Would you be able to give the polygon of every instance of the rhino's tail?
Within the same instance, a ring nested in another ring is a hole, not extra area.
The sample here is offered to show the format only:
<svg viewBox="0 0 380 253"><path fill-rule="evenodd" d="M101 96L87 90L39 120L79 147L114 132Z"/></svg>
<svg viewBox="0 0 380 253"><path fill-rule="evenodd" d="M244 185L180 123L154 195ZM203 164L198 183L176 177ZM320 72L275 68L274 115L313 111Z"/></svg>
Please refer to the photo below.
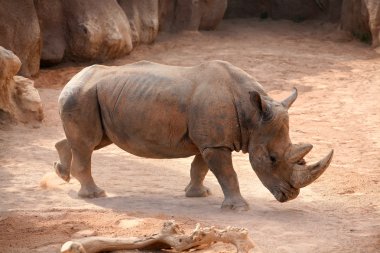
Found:
<svg viewBox="0 0 380 253"><path fill-rule="evenodd" d="M60 161L58 161L54 163L54 167L56 174L64 180L68 182L69 182L70 178L70 168L71 164L72 156L71 148L67 140L68 139L63 139L55 144L55 147L58 153Z"/></svg>

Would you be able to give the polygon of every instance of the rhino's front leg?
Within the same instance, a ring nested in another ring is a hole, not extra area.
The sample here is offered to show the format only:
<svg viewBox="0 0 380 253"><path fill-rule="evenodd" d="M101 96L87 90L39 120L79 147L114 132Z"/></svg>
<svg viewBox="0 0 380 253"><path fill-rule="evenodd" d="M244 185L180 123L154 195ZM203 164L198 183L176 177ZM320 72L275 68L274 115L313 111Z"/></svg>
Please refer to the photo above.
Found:
<svg viewBox="0 0 380 253"><path fill-rule="evenodd" d="M201 153L208 166L217 178L220 185L223 191L225 198L222 207L223 209L244 210L248 210L249 208L248 204L241 195L238 181L236 173L233 167L232 160L231 151L225 148L207 148Z"/></svg>
<svg viewBox="0 0 380 253"><path fill-rule="evenodd" d="M211 193L209 189L210 188L205 187L203 184L204 179L209 169L201 154L199 154L195 156L191 166L190 174L191 180L187 187L185 189L187 198L188 197L205 197L210 195Z"/></svg>

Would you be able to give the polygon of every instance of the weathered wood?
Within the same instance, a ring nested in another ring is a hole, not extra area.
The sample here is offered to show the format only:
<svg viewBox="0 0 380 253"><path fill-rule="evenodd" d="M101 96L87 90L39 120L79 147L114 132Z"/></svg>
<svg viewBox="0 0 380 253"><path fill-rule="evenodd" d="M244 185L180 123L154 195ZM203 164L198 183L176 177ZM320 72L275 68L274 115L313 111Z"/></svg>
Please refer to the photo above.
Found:
<svg viewBox="0 0 380 253"><path fill-rule="evenodd" d="M236 246L238 253L247 253L254 248L254 244L249 237L247 229L232 227L228 227L224 229L217 229L214 227L209 227L201 228L199 224L197 224L196 228L190 235L186 235L182 229L173 221L166 221L163 226L160 233L145 237L116 238L100 237L96 236L78 239L73 241L69 241L64 244L61 249L61 253L93 253L105 251L141 249L141 250L154 249L173 249L179 252L194 248L207 247L216 242L230 243Z"/></svg>

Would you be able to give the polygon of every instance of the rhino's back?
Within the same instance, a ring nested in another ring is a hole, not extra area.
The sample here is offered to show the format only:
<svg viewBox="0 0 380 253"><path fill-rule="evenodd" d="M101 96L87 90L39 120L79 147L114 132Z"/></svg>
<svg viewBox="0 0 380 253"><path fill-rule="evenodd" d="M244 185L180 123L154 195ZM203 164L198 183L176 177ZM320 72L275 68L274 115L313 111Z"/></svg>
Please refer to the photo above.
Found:
<svg viewBox="0 0 380 253"><path fill-rule="evenodd" d="M96 82L93 80L96 80L96 75L99 71L100 65L93 65L85 68L75 75L65 86L61 92L58 101L61 114L62 113L79 110L85 107L87 103L96 103Z"/></svg>
<svg viewBox="0 0 380 253"><path fill-rule="evenodd" d="M127 151L139 156L158 158L170 158L191 156L200 152L188 136L188 113L191 102L191 95L196 86L188 75L188 68L168 66L146 62L139 63L110 68L97 83L97 89L98 99L101 110L101 115L106 134L115 144Z"/></svg>

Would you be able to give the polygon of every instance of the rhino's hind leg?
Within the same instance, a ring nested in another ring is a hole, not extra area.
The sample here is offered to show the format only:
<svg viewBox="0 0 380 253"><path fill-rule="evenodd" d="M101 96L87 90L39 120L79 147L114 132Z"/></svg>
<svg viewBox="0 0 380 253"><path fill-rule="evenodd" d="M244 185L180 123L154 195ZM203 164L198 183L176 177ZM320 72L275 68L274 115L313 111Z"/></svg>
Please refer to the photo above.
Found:
<svg viewBox="0 0 380 253"><path fill-rule="evenodd" d="M73 146L72 151L73 158L71 166L71 174L81 183L81 187L78 193L78 197L89 198L93 198L106 196L105 191L97 186L94 181L91 172L91 158L93 150L89 148L79 147L79 148Z"/></svg>
<svg viewBox="0 0 380 253"><path fill-rule="evenodd" d="M209 189L210 188L205 187L203 184L204 179L209 169L206 163L202 157L201 154L199 154L195 156L193 161L191 165L191 169L190 174L191 180L187 187L185 189L186 193L186 197L205 197L210 195L211 193Z"/></svg>
<svg viewBox="0 0 380 253"><path fill-rule="evenodd" d="M78 196L86 198L91 198L105 196L105 192L95 184L91 171L91 157L94 150L110 144L105 137L100 118L99 110L96 98L91 96L91 94L87 94L87 96L81 96L80 104L74 104L76 108L69 107L70 110L65 111L66 107L71 106L72 101L75 101L76 97L67 100L62 107L61 113L61 117L68 144L71 149L72 159L70 169L70 174L80 182L81 187Z"/></svg>
<svg viewBox="0 0 380 253"><path fill-rule="evenodd" d="M84 198L94 198L107 196L106 195L105 191L97 186L94 181L91 172L91 158L93 150L90 148L86 149L80 148L78 149L73 149L72 175L81 183L81 188L78 193L78 196ZM109 145L112 143L106 135L104 135L101 141L98 145L94 147L94 150L97 150Z"/></svg>
<svg viewBox="0 0 380 253"><path fill-rule="evenodd" d="M207 148L202 153L203 157L211 171L213 172L217 179L223 191L225 198L221 208L226 209L231 209L241 211L249 209L248 203L243 199L240 192L239 185L236 173L233 168L231 152L230 150L222 148Z"/></svg>
<svg viewBox="0 0 380 253"><path fill-rule="evenodd" d="M54 168L57 175L67 182L69 182L70 178L70 166L72 158L72 155L70 146L67 140L68 139L63 139L55 144L55 147L58 153L60 161L58 161L54 163Z"/></svg>

